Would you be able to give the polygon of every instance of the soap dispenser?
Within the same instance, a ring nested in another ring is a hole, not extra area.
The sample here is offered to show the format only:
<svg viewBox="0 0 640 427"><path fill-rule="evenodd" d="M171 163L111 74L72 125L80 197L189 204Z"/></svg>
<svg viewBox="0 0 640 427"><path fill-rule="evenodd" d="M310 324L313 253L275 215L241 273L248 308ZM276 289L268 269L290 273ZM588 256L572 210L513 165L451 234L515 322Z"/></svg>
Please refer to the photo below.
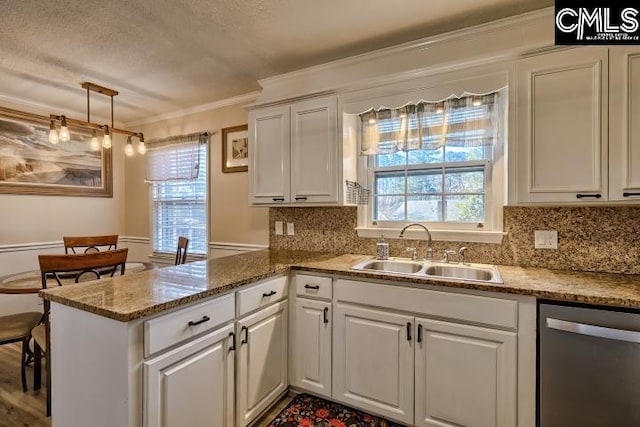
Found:
<svg viewBox="0 0 640 427"><path fill-rule="evenodd" d="M387 260L389 257L389 244L385 241L384 236L382 233L380 240L377 244L377 259L380 260Z"/></svg>

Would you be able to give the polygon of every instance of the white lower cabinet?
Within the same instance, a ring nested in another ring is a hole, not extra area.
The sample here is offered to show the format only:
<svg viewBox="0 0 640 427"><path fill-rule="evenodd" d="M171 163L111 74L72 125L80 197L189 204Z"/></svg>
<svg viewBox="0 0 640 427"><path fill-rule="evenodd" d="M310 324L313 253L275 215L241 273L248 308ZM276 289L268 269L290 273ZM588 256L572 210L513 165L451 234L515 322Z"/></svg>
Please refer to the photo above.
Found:
<svg viewBox="0 0 640 427"><path fill-rule="evenodd" d="M288 301L284 300L240 319L236 324L237 342L237 363L236 426L243 427L250 423L276 400L288 387L287 365L288 361L287 355L288 315L287 305Z"/></svg>
<svg viewBox="0 0 640 427"><path fill-rule="evenodd" d="M332 392L331 383L332 315L330 302L317 301L304 298L297 298L295 304L295 322L291 326L293 330L293 351L294 355L291 384L319 395L330 397Z"/></svg>
<svg viewBox="0 0 640 427"><path fill-rule="evenodd" d="M144 362L145 393L143 421L145 427L227 427L233 425L234 383L233 324L214 331L154 358Z"/></svg>
<svg viewBox="0 0 640 427"><path fill-rule="evenodd" d="M333 381L333 397L350 405L409 424L413 424L414 394L414 378L413 317L380 310L336 303L334 313L335 324L333 339L334 358Z"/></svg>
<svg viewBox="0 0 640 427"><path fill-rule="evenodd" d="M422 427L468 426L481 427L503 427L516 425L517 389L516 377L517 337L516 333L429 319L416 319L415 386L415 425Z"/></svg>

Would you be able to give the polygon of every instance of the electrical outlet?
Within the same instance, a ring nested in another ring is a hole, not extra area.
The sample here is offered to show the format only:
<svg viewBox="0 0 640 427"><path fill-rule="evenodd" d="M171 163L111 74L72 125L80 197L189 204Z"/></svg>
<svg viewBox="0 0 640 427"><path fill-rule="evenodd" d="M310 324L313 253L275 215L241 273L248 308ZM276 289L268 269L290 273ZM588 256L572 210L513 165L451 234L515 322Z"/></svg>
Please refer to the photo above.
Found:
<svg viewBox="0 0 640 427"><path fill-rule="evenodd" d="M288 223L287 224L287 235L292 236L295 234L294 227L294 223L290 222Z"/></svg>
<svg viewBox="0 0 640 427"><path fill-rule="evenodd" d="M283 221L275 221L275 235L283 235Z"/></svg>
<svg viewBox="0 0 640 427"><path fill-rule="evenodd" d="M558 233L556 230L546 231L536 230L534 233L535 238L535 242L534 246L538 249L558 249Z"/></svg>

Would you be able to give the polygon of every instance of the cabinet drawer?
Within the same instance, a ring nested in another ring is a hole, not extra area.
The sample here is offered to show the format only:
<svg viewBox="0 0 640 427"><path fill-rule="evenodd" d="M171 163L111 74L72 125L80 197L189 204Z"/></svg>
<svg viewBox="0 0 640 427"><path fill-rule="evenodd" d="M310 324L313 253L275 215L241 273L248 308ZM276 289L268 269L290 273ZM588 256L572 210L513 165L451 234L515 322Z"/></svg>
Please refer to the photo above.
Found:
<svg viewBox="0 0 640 427"><path fill-rule="evenodd" d="M287 297L287 276L282 276L276 278L270 279L244 290L238 292L239 317L261 307L266 306Z"/></svg>
<svg viewBox="0 0 640 427"><path fill-rule="evenodd" d="M518 302L511 300L484 296L415 288L396 285L387 285L340 279L336 282L335 297L340 301L356 303L421 314L436 317L483 324L504 328L517 329L518 323Z"/></svg>
<svg viewBox="0 0 640 427"><path fill-rule="evenodd" d="M214 328L224 323L234 319L235 311L235 298L234 293L179 310L144 322L144 354L145 358L157 352Z"/></svg>
<svg viewBox="0 0 640 427"><path fill-rule="evenodd" d="M316 297L315 298L330 300L332 297L332 277L325 277L302 274L295 274L296 296Z"/></svg>

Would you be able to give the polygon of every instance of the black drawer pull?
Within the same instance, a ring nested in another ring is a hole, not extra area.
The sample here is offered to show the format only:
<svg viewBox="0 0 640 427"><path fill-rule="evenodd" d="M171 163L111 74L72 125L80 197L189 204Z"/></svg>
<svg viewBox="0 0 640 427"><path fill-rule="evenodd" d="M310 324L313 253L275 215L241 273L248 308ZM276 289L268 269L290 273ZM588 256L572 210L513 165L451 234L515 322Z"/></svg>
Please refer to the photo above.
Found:
<svg viewBox="0 0 640 427"><path fill-rule="evenodd" d="M323 321L326 325L329 321L328 318L328 314L329 308L327 307L325 307L323 311Z"/></svg>
<svg viewBox="0 0 640 427"><path fill-rule="evenodd" d="M232 344L229 348L229 352L237 350L236 349L236 336L234 332L230 332L228 336L232 338Z"/></svg>
<svg viewBox="0 0 640 427"><path fill-rule="evenodd" d="M319 290L319 285L313 285L305 284L304 288L307 289Z"/></svg>
<svg viewBox="0 0 640 427"><path fill-rule="evenodd" d="M633 197L640 196L640 192L623 192L623 197Z"/></svg>
<svg viewBox="0 0 640 427"><path fill-rule="evenodd" d="M598 199L602 197L602 195L598 193L599 194L585 194L580 193L576 194L576 196L578 199L587 198L594 198Z"/></svg>
<svg viewBox="0 0 640 427"><path fill-rule="evenodd" d="M276 291L271 291L268 293L263 293L263 298L269 297L275 295L276 293Z"/></svg>
<svg viewBox="0 0 640 427"><path fill-rule="evenodd" d="M195 326L206 322L210 320L210 318L209 317L205 315L200 320L196 321L189 321L188 324L190 326Z"/></svg>
<svg viewBox="0 0 640 427"><path fill-rule="evenodd" d="M406 326L407 334L407 340L410 341L412 340L411 331L412 327L411 322L407 322Z"/></svg>
<svg viewBox="0 0 640 427"><path fill-rule="evenodd" d="M284 197L278 197L277 198L273 198L271 199L275 202L282 202L284 201Z"/></svg>
<svg viewBox="0 0 640 427"><path fill-rule="evenodd" d="M417 334L417 341L418 343L422 342L422 328L423 330L422 324L420 324L418 325Z"/></svg>
<svg viewBox="0 0 640 427"><path fill-rule="evenodd" d="M242 326L241 329L241 336L243 331L245 332L244 338L242 338L241 343L241 345L244 344L248 343L248 327L244 326Z"/></svg>
<svg viewBox="0 0 640 427"><path fill-rule="evenodd" d="M307 196L296 196L295 199L297 201L305 201L307 200Z"/></svg>

